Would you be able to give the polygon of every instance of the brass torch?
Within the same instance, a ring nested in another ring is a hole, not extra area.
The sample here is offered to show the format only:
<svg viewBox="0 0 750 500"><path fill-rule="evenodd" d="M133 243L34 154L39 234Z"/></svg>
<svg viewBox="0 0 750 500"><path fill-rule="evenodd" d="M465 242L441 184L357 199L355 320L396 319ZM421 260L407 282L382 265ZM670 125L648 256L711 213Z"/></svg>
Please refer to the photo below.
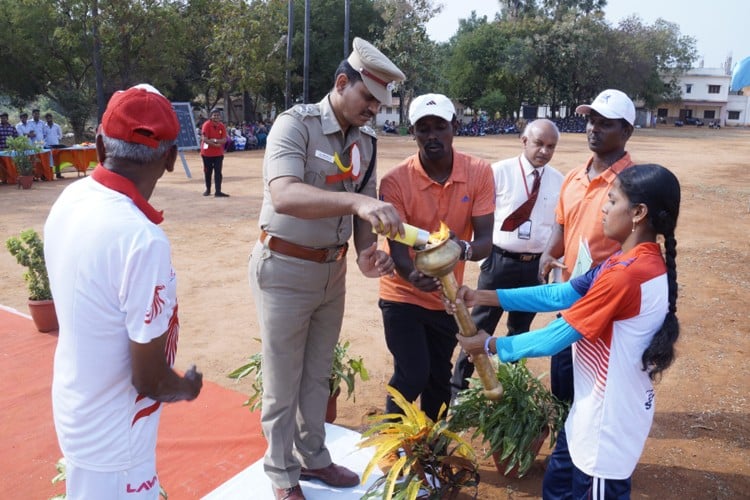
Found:
<svg viewBox="0 0 750 500"><path fill-rule="evenodd" d="M446 237L439 241L430 240L426 245L415 247L416 254L415 259L416 268L422 273L439 279L442 285L443 294L454 303L459 286L455 277L453 270L460 257L461 249L456 242ZM491 400L499 400L503 393L503 388L497 379L493 365L486 354L472 355L475 367L484 388L484 395ZM461 335L469 337L477 335L477 329L466 306L461 303L457 305L455 316Z"/></svg>

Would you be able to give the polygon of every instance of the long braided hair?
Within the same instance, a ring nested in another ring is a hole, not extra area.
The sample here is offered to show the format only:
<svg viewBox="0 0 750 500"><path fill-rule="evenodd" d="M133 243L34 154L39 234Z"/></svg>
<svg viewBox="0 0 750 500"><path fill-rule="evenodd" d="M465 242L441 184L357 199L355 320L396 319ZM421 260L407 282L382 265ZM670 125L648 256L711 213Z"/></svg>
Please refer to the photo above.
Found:
<svg viewBox="0 0 750 500"><path fill-rule="evenodd" d="M634 165L622 171L618 176L620 188L632 205L645 204L648 208L648 222L653 230L664 237L664 257L667 269L669 307L662 326L652 339L642 356L643 369L649 373L649 377L653 380L671 365L675 356L674 346L679 336L679 324L676 314L676 304L678 292L676 265L676 247L675 230L678 219L681 195L679 181L673 173L664 167L656 164Z"/></svg>

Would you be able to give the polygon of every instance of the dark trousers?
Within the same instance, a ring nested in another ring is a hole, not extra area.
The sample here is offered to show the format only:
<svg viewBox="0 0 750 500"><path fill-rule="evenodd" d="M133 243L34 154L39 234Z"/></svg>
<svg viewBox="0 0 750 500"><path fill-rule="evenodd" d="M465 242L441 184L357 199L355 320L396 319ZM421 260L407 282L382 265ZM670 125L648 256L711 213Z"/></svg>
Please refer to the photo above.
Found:
<svg viewBox="0 0 750 500"><path fill-rule="evenodd" d="M45 146L45 148L50 149L62 149L67 147L63 144L57 144L53 145L49 145ZM58 162L58 164L54 166L54 172L59 178L61 175L61 168L59 164Z"/></svg>
<svg viewBox="0 0 750 500"><path fill-rule="evenodd" d="M574 393L573 368L572 355L572 347L569 346L551 357L550 364L550 385L551 391L556 397L562 401L572 404Z"/></svg>
<svg viewBox="0 0 750 500"><path fill-rule="evenodd" d="M493 246L491 254L482 262L476 289L493 290L504 288L514 288L539 285L538 272L539 259L525 262L501 255L498 248ZM478 306L473 308L471 316L478 329L482 329L493 335L504 311L501 307ZM474 365L469 360L465 352L461 351L458 357L451 381L452 395L454 399L458 392L468 387L467 378L471 377L474 371ZM528 332L536 313L512 311L507 314L507 335L512 335Z"/></svg>
<svg viewBox="0 0 750 500"><path fill-rule="evenodd" d="M587 475L573 464L570 455L565 431L563 428L559 434L553 451L548 462L543 481L543 500L596 500L601 499L630 500L631 478L620 480L597 478Z"/></svg>
<svg viewBox="0 0 750 500"><path fill-rule="evenodd" d="M222 172L223 160L223 156L210 157L202 156L204 168L204 175L206 190L210 192L211 188L212 174L215 174L215 192L217 193L221 192L221 186L223 178Z"/></svg>
<svg viewBox="0 0 750 500"><path fill-rule="evenodd" d="M388 384L400 392L408 401L414 402L419 396L421 408L429 418L436 420L441 406L449 404L451 395L450 381L452 364L451 360L457 341L455 337L458 327L453 317L444 311L429 310L416 305L382 300L378 301L382 312L387 347L393 356L394 372ZM386 413L403 413L389 396L386 401Z"/></svg>

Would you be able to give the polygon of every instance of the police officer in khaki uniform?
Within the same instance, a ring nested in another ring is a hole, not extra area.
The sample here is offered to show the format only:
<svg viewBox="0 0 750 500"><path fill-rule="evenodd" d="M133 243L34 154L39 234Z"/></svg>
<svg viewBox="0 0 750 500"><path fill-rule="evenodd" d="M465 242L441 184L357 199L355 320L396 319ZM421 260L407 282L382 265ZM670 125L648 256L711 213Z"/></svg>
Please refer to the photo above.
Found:
<svg viewBox="0 0 750 500"><path fill-rule="evenodd" d="M375 132L367 125L382 104L391 105L392 84L405 78L402 72L373 45L355 37L352 54L336 69L334 87L319 103L297 105L278 116L269 134L264 161L264 196L259 222L261 233L249 260L249 276L261 328L264 390L261 421L268 445L263 468L273 483L276 499L304 499L299 480L318 480L335 487L352 487L360 483L357 474L333 462L325 444L324 422L334 347L338 340L343 319L348 241L352 235L359 269L367 277L377 277L394 271L393 262L387 254L377 248L373 226L383 235L403 233L400 216L392 205L376 199Z"/></svg>

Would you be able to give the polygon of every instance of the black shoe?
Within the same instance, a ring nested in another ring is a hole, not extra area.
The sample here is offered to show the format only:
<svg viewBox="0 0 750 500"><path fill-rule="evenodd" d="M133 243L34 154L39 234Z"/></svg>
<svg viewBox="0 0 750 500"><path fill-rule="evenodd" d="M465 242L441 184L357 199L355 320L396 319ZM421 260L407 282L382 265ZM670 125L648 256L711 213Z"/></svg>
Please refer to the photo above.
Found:
<svg viewBox="0 0 750 500"><path fill-rule="evenodd" d="M228 197L231 196L227 194L222 192L216 192L214 196L217 197Z"/></svg>
<svg viewBox="0 0 750 500"><path fill-rule="evenodd" d="M66 178L64 176L60 174L56 174L56 178L58 179L62 179Z"/></svg>
<svg viewBox="0 0 750 500"><path fill-rule="evenodd" d="M209 196L210 194L210 190L206 190L203 192L203 196Z"/></svg>

